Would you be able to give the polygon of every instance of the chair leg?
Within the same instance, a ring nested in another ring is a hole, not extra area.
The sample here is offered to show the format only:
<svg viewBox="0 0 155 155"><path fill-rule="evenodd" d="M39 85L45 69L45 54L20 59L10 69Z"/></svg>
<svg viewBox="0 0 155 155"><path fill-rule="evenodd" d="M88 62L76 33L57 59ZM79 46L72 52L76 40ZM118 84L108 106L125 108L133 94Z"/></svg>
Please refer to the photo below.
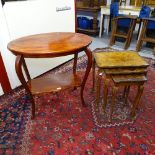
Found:
<svg viewBox="0 0 155 155"><path fill-rule="evenodd" d="M127 38L125 44L124 49L128 49L130 45L133 33L135 26L136 23L134 19L134 22L133 20L130 28L128 31Z"/></svg>
<svg viewBox="0 0 155 155"><path fill-rule="evenodd" d="M147 23L146 20L143 24L143 25L139 39L136 47L136 51L139 52L141 49L143 42L144 37L145 38L146 29Z"/></svg>
<svg viewBox="0 0 155 155"><path fill-rule="evenodd" d="M112 35L110 41L109 46L111 46L115 44L115 37L116 36Z"/></svg>
<svg viewBox="0 0 155 155"><path fill-rule="evenodd" d="M139 35L141 27L141 24L142 20L140 19L139 27L138 27L137 40L138 40Z"/></svg>
<svg viewBox="0 0 155 155"><path fill-rule="evenodd" d="M109 45L110 46L112 46L115 42L115 34L117 29L116 26L117 28L116 23L118 23L113 20L112 23L112 31L110 40Z"/></svg>
<svg viewBox="0 0 155 155"><path fill-rule="evenodd" d="M137 43L136 47L136 51L139 52L141 50L143 42L141 38L140 38Z"/></svg>
<svg viewBox="0 0 155 155"><path fill-rule="evenodd" d="M128 44L127 46L129 47L132 39L134 28L135 30L136 21L133 21L132 27L129 35Z"/></svg>
<svg viewBox="0 0 155 155"><path fill-rule="evenodd" d="M128 41L129 43L129 39L127 38L125 42L124 48L125 50L128 49L129 45Z"/></svg>

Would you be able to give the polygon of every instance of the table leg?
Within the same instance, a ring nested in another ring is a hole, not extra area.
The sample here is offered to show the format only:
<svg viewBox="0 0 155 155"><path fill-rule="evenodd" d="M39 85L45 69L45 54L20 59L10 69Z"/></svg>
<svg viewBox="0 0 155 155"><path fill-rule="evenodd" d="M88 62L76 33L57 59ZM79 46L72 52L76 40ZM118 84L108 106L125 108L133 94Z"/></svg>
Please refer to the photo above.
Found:
<svg viewBox="0 0 155 155"><path fill-rule="evenodd" d="M99 108L99 103L100 93L101 79L100 70L98 69L97 75L96 78L97 76L96 83L96 107Z"/></svg>
<svg viewBox="0 0 155 155"><path fill-rule="evenodd" d="M73 70L73 74L76 74L76 70L77 64L78 53L75 53L74 55L74 59Z"/></svg>
<svg viewBox="0 0 155 155"><path fill-rule="evenodd" d="M33 97L29 88L23 74L22 70L22 66L24 62L23 63L24 58L20 55L19 54L16 58L15 67L17 75L24 88L25 88L29 95L32 103L32 120L35 116L35 103ZM24 69L26 67L24 63Z"/></svg>
<svg viewBox="0 0 155 155"><path fill-rule="evenodd" d="M86 82L87 79L92 66L92 53L90 49L86 48L85 50L86 56L87 54L88 60L87 67L85 73L81 86L81 92L80 92L82 104L83 106L87 106L86 105L84 101L83 93Z"/></svg>
<svg viewBox="0 0 155 155"><path fill-rule="evenodd" d="M136 97L134 101L133 106L131 113L131 117L135 117L136 113L136 110L138 107L140 100L141 97L144 89L144 87L145 86L141 85L139 86L138 87L138 91Z"/></svg>
<svg viewBox="0 0 155 155"><path fill-rule="evenodd" d="M102 34L103 24L103 14L101 14L100 23L100 27L99 36L101 39Z"/></svg>
<svg viewBox="0 0 155 155"><path fill-rule="evenodd" d="M92 68L92 72L93 84L93 89L91 90L95 91L95 59L93 57Z"/></svg>
<svg viewBox="0 0 155 155"><path fill-rule="evenodd" d="M73 71L73 74L76 75L76 69L77 65L78 53L75 53L74 56ZM76 88L75 85L73 90L76 90L77 86Z"/></svg>
<svg viewBox="0 0 155 155"><path fill-rule="evenodd" d="M31 79L27 66L24 58L22 58L23 60L22 59L23 63L23 67L25 71L27 78L29 81Z"/></svg>
<svg viewBox="0 0 155 155"><path fill-rule="evenodd" d="M130 88L130 86L125 86L123 96L124 101L124 105L127 105L127 99L129 94Z"/></svg>
<svg viewBox="0 0 155 155"><path fill-rule="evenodd" d="M109 30L109 25L110 19L110 15L105 16L107 17L106 29L106 33L108 36Z"/></svg>
<svg viewBox="0 0 155 155"><path fill-rule="evenodd" d="M105 87L104 88L103 103L103 111L105 114L105 110L107 105L108 91L108 86L110 81L111 80L105 77L106 78L104 84Z"/></svg>
<svg viewBox="0 0 155 155"><path fill-rule="evenodd" d="M112 122L112 118L113 110L115 105L116 99L116 95L118 88L119 87L114 86L112 90L112 103L110 111L110 122Z"/></svg>
<svg viewBox="0 0 155 155"><path fill-rule="evenodd" d="M138 41L136 46L136 50L138 53L141 49L143 42L143 40L145 35L147 23L146 21L143 23L142 24L139 36L138 37Z"/></svg>

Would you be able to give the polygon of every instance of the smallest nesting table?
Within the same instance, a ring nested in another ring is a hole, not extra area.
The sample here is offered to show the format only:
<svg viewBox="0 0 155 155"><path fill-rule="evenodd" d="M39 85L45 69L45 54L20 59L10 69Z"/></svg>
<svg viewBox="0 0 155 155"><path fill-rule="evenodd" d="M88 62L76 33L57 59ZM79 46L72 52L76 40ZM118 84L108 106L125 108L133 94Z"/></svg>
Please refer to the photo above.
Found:
<svg viewBox="0 0 155 155"><path fill-rule="evenodd" d="M97 106L99 104L100 90L101 75L104 73L106 77L105 81L104 82L105 88L104 86L103 105L103 111L105 111L107 100L109 84L110 80L113 81L114 85L112 89L112 98L110 114L110 121L112 121L112 115L116 97L116 92L119 86L124 86L124 92L123 96L124 98L124 102L126 103L130 88L131 85L135 85L138 86L138 90L132 107L131 116L134 117L135 115L135 111L138 106L141 96L143 92L143 87L144 83L147 79L146 78L148 63L144 61L142 57L140 57L138 53L133 51L125 51L121 52L117 51L109 52L102 52L100 49L100 52L95 52L94 55L95 61L98 68L97 78L96 85L96 102ZM95 76L94 79L95 81Z"/></svg>

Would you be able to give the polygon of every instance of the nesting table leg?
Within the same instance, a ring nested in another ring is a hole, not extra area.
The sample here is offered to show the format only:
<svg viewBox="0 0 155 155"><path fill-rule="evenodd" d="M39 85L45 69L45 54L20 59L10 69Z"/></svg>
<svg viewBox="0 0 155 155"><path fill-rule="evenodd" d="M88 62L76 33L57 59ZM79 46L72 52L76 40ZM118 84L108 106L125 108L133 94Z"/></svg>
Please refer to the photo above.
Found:
<svg viewBox="0 0 155 155"><path fill-rule="evenodd" d="M119 87L114 86L112 90L112 100L110 112L110 122L112 122L112 117L114 106L115 108L116 95L118 88Z"/></svg>
<svg viewBox="0 0 155 155"><path fill-rule="evenodd" d="M104 88L103 101L103 111L105 114L106 105L107 105L108 91L108 87L110 80L111 79L106 78L104 84Z"/></svg>
<svg viewBox="0 0 155 155"><path fill-rule="evenodd" d="M127 99L129 94L130 88L130 86L125 86L123 94L124 104L125 105L127 105Z"/></svg>
<svg viewBox="0 0 155 155"><path fill-rule="evenodd" d="M140 100L141 97L144 89L144 87L145 86L141 85L139 86L138 87L138 91L134 101L131 113L131 117L134 117L136 114L136 110L138 107Z"/></svg>
<svg viewBox="0 0 155 155"><path fill-rule="evenodd" d="M96 106L98 109L99 105L100 91L101 80L101 76L99 75L100 71L98 70L96 82Z"/></svg>

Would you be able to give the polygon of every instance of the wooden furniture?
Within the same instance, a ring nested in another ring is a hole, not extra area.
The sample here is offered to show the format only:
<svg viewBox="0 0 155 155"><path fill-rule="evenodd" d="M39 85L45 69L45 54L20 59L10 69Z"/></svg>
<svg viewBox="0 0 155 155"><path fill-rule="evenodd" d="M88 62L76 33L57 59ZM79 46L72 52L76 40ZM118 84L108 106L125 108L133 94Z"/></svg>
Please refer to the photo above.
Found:
<svg viewBox="0 0 155 155"><path fill-rule="evenodd" d="M88 75L91 68L92 60L92 56L91 51L87 48L91 42L92 40L89 36L82 34L77 33L61 32L54 32L56 33L51 33L39 34L25 37L12 41L8 44L8 48L15 56L16 54L16 61L15 66L17 75L22 84L31 97L32 103L32 118L34 118L35 114L35 105L33 97L33 95L43 93L53 92L57 92L61 90L67 89L67 88L80 86L81 88L80 95L83 106L87 106L86 105L84 101L83 92ZM42 78L31 79L28 69L25 62L24 58L43 58L52 57L50 58L70 55L74 53L74 58L73 71L70 73L58 74L51 76L53 77L46 78L42 77ZM88 62L85 74L82 81L81 78L80 80L78 73L76 72L76 68L78 55L78 53L84 50L88 58ZM23 67L28 81L26 81L22 71L22 65Z"/></svg>
<svg viewBox="0 0 155 155"><path fill-rule="evenodd" d="M103 36L102 35L103 23L104 25L103 21L103 19L106 23L104 26L105 31L107 34L108 36L109 28L110 12L110 5L106 5L108 6L101 6L101 13L100 22L100 26L99 37ZM119 9L119 14L128 15L132 15L139 16L139 13L141 9L141 7L129 6L120 6ZM105 16L105 21L104 19Z"/></svg>
<svg viewBox="0 0 155 155"><path fill-rule="evenodd" d="M81 6L83 7L78 7L76 8L77 12L78 13L90 13L92 15L93 19L93 28L91 29L85 29L77 28L77 32L79 32L89 34L98 34L99 32L98 24L97 19L98 15L100 11L100 7L96 6L97 7L85 7Z"/></svg>
<svg viewBox="0 0 155 155"><path fill-rule="evenodd" d="M147 34L147 30L151 29L149 30L155 30L155 19L153 18L144 18L146 19L142 19L143 24L142 22L142 27L140 31L140 33L136 47L136 51L139 52L141 49L144 41L145 42L155 43L155 37L149 37Z"/></svg>
<svg viewBox="0 0 155 155"><path fill-rule="evenodd" d="M142 6L144 3L144 5L155 6L155 1L153 0L131 0L130 3L132 5L138 6Z"/></svg>
<svg viewBox="0 0 155 155"><path fill-rule="evenodd" d="M120 0L120 7L121 5L125 6L126 4L126 0Z"/></svg>
<svg viewBox="0 0 155 155"><path fill-rule="evenodd" d="M11 87L7 74L3 61L1 54L0 52L0 69L1 73L0 78L0 84L2 87L3 92L6 93L10 92L11 91Z"/></svg>
<svg viewBox="0 0 155 155"><path fill-rule="evenodd" d="M147 80L146 76L145 75L129 74L131 75L126 74L128 75L112 75L111 78L114 84L113 88L112 89L112 102L110 116L110 121L112 121L112 118L113 110L115 106L115 102L118 88L120 87L118 86L123 86L125 87L123 96L124 98L124 104L127 104L127 98L129 93L130 87L130 86L135 85L138 87L137 92L133 105L131 113L131 117L134 117L136 114L136 109L137 109L139 105L140 99L142 95L144 87L144 82L148 81ZM106 108L106 103L108 102L105 102L104 108ZM105 109L104 110L105 112Z"/></svg>
<svg viewBox="0 0 155 155"><path fill-rule="evenodd" d="M127 49L130 45L133 33L136 23L136 21L137 17L135 16L123 16L119 17L119 16L117 17L112 19L112 32L109 44L111 47L114 43L115 44L116 39L117 37L122 38L126 39L125 40L124 50L125 49ZM123 27L123 31L121 30Z"/></svg>
<svg viewBox="0 0 155 155"><path fill-rule="evenodd" d="M79 32L85 33L88 34L93 34L95 35L99 33L99 31L97 19L98 15L100 11L100 6L102 5L106 5L106 0L78 0L76 1L76 5L77 17L79 14L79 16L83 15L81 16L88 16L93 19L93 21L92 28L88 28L86 29L78 27L77 30Z"/></svg>
<svg viewBox="0 0 155 155"><path fill-rule="evenodd" d="M138 86L138 90L132 107L131 116L134 117L135 115L136 108L138 108L139 103L143 90L143 85L146 80L146 76L148 64L138 55L138 53L131 51L115 52L117 51L109 52L102 52L100 49L100 52L94 52L94 56L95 62L94 60L93 67L96 63L98 70L96 77L97 77L96 86L96 103L97 107L99 105L100 89L101 82L101 78L104 73L105 77L104 85L103 104L103 112L105 112L105 110L107 103L109 84L111 80L113 81L114 85L112 89L112 102L110 114L110 121L112 121L112 116L114 105L115 105L116 93L119 86L124 86L124 95L123 93L124 102L127 103L127 99L131 85L135 85ZM93 81L95 81L95 74L93 74Z"/></svg>

